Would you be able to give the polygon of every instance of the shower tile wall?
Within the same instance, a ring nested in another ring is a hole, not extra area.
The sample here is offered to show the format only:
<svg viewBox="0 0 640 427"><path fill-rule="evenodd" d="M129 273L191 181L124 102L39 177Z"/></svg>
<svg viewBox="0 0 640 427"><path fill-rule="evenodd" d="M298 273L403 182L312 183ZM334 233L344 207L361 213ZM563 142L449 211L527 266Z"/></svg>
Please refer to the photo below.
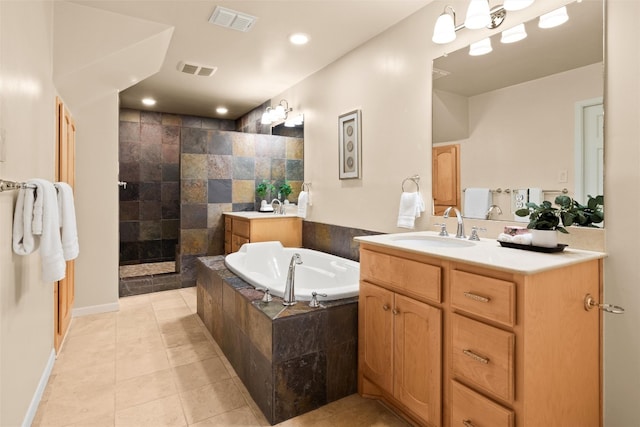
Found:
<svg viewBox="0 0 640 427"><path fill-rule="evenodd" d="M220 255L224 253L224 224L222 213L226 211L255 211L257 201L255 191L256 184L266 179L278 184L287 179L294 192L288 197L292 201L296 200L304 177L303 154L303 138L297 138L195 128L183 129L181 141L181 218L180 241L180 269L183 286L194 286L196 278L195 261L197 257L205 255Z"/></svg>

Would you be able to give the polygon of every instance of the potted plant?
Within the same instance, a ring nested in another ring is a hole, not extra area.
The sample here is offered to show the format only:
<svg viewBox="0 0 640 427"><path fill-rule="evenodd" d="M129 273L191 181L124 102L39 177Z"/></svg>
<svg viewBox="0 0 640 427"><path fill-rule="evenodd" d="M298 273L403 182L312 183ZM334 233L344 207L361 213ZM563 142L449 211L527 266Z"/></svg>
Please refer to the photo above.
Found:
<svg viewBox="0 0 640 427"><path fill-rule="evenodd" d="M286 179L279 187L279 194L281 194L284 200L288 200L288 196L292 193L292 189L290 185Z"/></svg>
<svg viewBox="0 0 640 427"><path fill-rule="evenodd" d="M256 193L261 200L261 204L260 209L261 211L267 210L266 207L268 203L266 199L267 195L274 191L275 191L275 187L272 183L265 179L263 179L261 183L256 187Z"/></svg>
<svg viewBox="0 0 640 427"><path fill-rule="evenodd" d="M544 201L539 205L532 203L527 203L527 208L517 210L515 214L522 217L529 216L530 221L527 227L532 230L532 244L536 246L551 247L557 247L557 236L556 231L567 234L570 232L565 228L573 224L588 227L598 227L592 224L603 222L604 216L603 195L595 197L590 196L587 205L582 205L564 194L555 198L554 203L559 207L555 207L548 201Z"/></svg>

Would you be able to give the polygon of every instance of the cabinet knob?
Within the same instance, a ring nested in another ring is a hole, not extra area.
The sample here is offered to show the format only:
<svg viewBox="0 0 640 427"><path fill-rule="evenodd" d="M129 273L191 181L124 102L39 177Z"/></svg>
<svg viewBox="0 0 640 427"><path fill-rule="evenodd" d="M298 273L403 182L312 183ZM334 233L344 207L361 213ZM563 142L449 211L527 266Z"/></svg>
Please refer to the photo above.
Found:
<svg viewBox="0 0 640 427"><path fill-rule="evenodd" d="M598 308L606 312L614 314L622 314L625 312L624 308L615 305L607 304L600 304L595 301L591 294L585 294L584 303L584 307L586 311L590 311L593 308Z"/></svg>
<svg viewBox="0 0 640 427"><path fill-rule="evenodd" d="M397 309L395 307L392 311L392 313L395 315L397 315L401 312Z"/></svg>
<svg viewBox="0 0 640 427"><path fill-rule="evenodd" d="M386 304L385 303L382 307L384 311L388 311L390 307Z"/></svg>

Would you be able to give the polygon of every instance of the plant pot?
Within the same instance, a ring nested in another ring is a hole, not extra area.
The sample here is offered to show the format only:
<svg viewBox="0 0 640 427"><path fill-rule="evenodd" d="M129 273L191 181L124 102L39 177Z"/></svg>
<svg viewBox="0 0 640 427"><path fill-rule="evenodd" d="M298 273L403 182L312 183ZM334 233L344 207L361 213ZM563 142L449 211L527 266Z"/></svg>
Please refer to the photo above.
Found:
<svg viewBox="0 0 640 427"><path fill-rule="evenodd" d="M532 245L540 247L554 248L558 246L557 234L557 230L541 230L531 229L532 239Z"/></svg>

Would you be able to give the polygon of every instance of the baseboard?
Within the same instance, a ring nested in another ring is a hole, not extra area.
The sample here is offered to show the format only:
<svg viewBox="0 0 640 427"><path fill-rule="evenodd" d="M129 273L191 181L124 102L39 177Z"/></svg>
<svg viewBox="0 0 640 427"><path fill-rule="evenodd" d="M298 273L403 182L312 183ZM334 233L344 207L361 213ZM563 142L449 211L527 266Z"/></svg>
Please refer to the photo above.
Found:
<svg viewBox="0 0 640 427"><path fill-rule="evenodd" d="M104 304L92 306L77 308L72 309L72 317L77 317L89 315L93 314L97 314L110 312L119 311L119 302Z"/></svg>
<svg viewBox="0 0 640 427"><path fill-rule="evenodd" d="M39 382L37 388L31 401L21 427L27 427L31 426L36 415L37 411L39 405L46 387L55 362L56 357L55 350L52 348L46 365Z"/></svg>

